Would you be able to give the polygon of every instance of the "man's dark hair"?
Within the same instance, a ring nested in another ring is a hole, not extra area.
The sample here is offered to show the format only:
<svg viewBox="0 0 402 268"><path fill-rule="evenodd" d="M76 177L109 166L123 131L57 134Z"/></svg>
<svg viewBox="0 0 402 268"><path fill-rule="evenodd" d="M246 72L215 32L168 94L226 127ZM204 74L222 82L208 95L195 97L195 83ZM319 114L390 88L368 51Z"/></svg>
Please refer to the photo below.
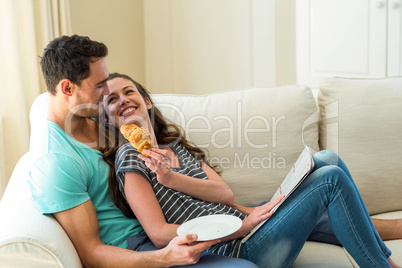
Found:
<svg viewBox="0 0 402 268"><path fill-rule="evenodd" d="M56 95L56 87L60 80L65 79L69 79L71 82L80 86L82 81L90 76L90 63L93 58L102 58L107 56L108 50L105 44L92 40L86 36L72 35L74 36L65 36L59 37L50 42L43 52L40 62L42 70L46 83L47 89L52 95Z"/></svg>

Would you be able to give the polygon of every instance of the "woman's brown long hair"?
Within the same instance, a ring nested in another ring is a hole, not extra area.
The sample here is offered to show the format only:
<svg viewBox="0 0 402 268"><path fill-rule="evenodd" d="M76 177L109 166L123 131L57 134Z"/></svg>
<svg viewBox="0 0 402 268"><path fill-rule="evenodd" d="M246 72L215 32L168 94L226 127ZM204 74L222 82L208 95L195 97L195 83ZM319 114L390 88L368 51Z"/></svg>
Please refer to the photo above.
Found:
<svg viewBox="0 0 402 268"><path fill-rule="evenodd" d="M179 143L185 147L197 160L208 164L205 153L199 148L191 142L187 140L183 132L177 125L170 123L169 124L160 111L154 104L150 96L150 93L140 84L127 75L117 73L113 73L109 75L109 80L116 78L122 78L131 81L136 87L144 100L148 99L152 102L152 107L148 111L158 144L162 147L170 144ZM103 157L106 163L110 166L109 177L109 191L115 205L128 217L135 217L131 209L119 189L115 169L115 158L118 148L123 144L124 138L120 132L115 126L111 124L105 112L104 111L98 121L101 138L100 139L100 149L103 154Z"/></svg>

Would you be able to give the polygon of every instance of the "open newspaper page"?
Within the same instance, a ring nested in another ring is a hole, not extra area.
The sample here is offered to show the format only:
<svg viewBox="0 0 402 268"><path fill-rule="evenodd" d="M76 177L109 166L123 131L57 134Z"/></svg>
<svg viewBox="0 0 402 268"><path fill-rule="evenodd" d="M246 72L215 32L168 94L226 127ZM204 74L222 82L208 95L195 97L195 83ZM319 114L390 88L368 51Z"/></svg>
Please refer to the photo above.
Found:
<svg viewBox="0 0 402 268"><path fill-rule="evenodd" d="M279 197L283 195L285 196L280 203L275 206L272 210L273 214L278 208L287 198L300 184L308 175L314 167L314 163L309 145L306 145L303 151L291 169L286 177L277 190L273 196L270 201L272 201ZM242 244L257 231L269 218L268 218L257 225L246 237L242 239Z"/></svg>

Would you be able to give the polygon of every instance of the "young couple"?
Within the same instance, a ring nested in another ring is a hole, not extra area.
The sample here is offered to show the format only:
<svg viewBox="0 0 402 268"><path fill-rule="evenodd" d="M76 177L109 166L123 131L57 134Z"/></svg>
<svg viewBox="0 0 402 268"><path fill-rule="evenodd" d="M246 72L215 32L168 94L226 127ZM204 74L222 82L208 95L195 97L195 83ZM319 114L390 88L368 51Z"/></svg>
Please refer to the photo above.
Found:
<svg viewBox="0 0 402 268"><path fill-rule="evenodd" d="M42 68L50 95L48 122L49 133L46 150L31 169L31 188L33 197L43 214L53 214L66 231L86 266L113 266L160 267L192 264L211 267L254 267L248 260L262 267L287 267L291 266L320 217L327 211L336 236L361 267L399 267L390 259L391 254L379 236L373 224L350 174L343 162L332 152L321 152L314 155L315 168L293 195L289 197L273 216L270 211L281 199L276 200L255 208L247 208L234 203L232 190L206 162L203 152L184 138L177 127L167 124L163 116L154 105L150 96L144 88L127 76L116 74L110 75L104 59L107 53L106 47L85 37L74 36L58 38L51 42L45 50L41 61ZM219 240L195 243L196 236L177 237L176 232L178 225L189 219L209 214L228 214L236 216L243 220L242 227L235 233ZM119 126L128 123L135 123L145 128L152 135L153 149L144 152L149 158L142 156L119 135ZM239 243L258 223L268 217L272 217L244 244ZM104 111L98 124L93 119L99 116L99 106L104 106ZM99 140L98 128L108 138ZM109 199L109 188L113 198ZM202 254L205 250L213 254ZM337 166L327 165L336 162Z"/></svg>

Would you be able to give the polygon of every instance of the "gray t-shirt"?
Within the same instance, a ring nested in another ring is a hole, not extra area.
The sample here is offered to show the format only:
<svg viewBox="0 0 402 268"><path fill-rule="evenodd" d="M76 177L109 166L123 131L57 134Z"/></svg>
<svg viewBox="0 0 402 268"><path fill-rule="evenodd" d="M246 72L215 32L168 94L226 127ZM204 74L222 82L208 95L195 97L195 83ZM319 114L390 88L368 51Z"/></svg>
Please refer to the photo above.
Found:
<svg viewBox="0 0 402 268"><path fill-rule="evenodd" d="M155 173L146 167L143 161L138 158L138 151L128 143L119 148L116 155L116 172L120 190L125 198L124 189L124 172L137 172L146 178L151 184L164 214L167 222L173 224L181 224L189 220L202 216L216 214L234 215L243 220L247 217L239 211L231 207L218 203L212 203L197 199L177 191L164 186L157 181L157 177ZM170 147L176 155L181 166L177 168L172 168L173 171L192 177L200 179L209 179L198 163L197 159L181 144L175 144ZM224 243L218 244L208 249L208 252L234 257L239 257L241 252L241 239L237 239Z"/></svg>

